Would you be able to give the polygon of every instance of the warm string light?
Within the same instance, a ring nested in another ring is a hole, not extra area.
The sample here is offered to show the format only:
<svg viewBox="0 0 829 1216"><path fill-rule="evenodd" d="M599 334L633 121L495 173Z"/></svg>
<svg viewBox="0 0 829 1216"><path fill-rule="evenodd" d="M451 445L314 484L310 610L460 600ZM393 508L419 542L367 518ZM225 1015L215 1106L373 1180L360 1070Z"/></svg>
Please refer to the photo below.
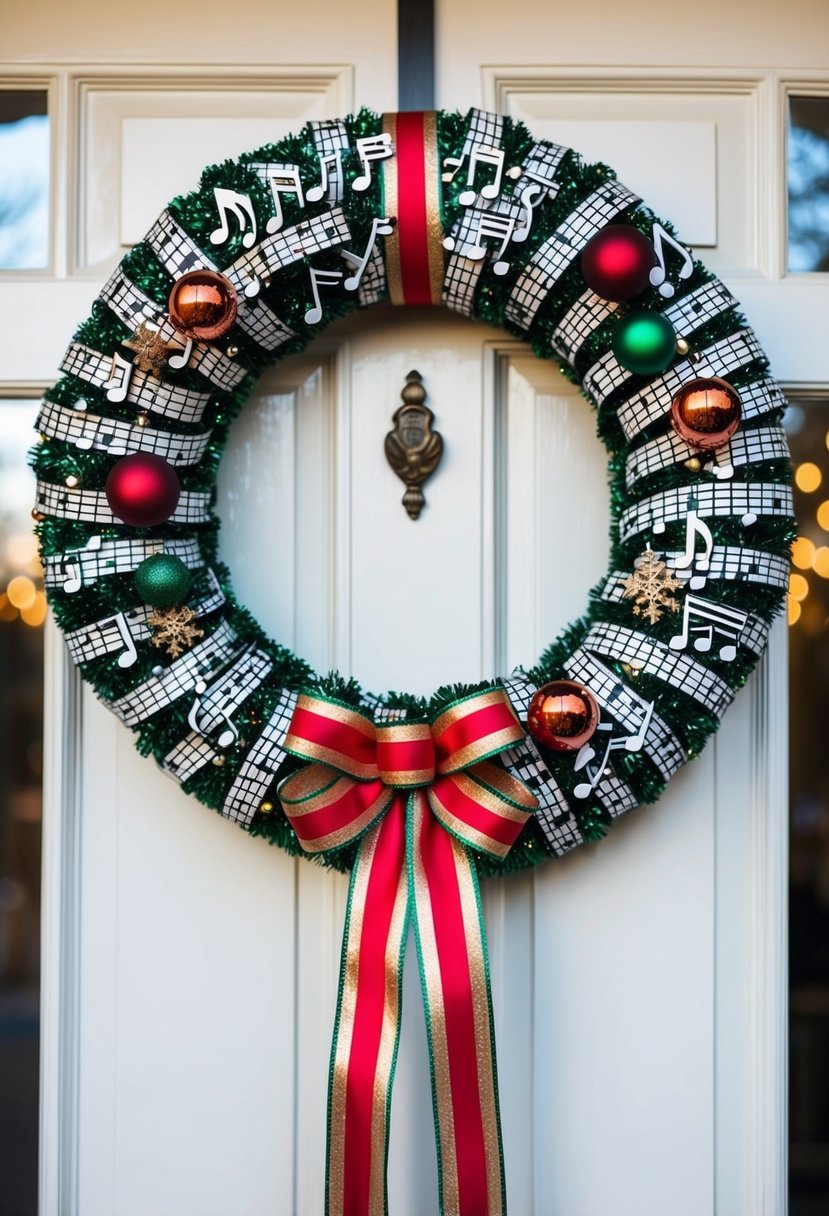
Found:
<svg viewBox="0 0 829 1216"><path fill-rule="evenodd" d="M802 570L807 570L812 568L816 550L815 543L805 536L798 536L792 546L792 562L795 567Z"/></svg>
<svg viewBox="0 0 829 1216"><path fill-rule="evenodd" d="M795 482L798 488L805 493L811 493L818 489L822 483L823 477L821 470L818 465L813 462L804 462L798 466L795 472Z"/></svg>
<svg viewBox="0 0 829 1216"><path fill-rule="evenodd" d="M799 601L805 600L809 593L809 584L806 578L802 575L798 573L791 573L789 581L789 594L794 600Z"/></svg>
<svg viewBox="0 0 829 1216"><path fill-rule="evenodd" d="M829 546L821 546L815 550L812 565L814 572L824 579L829 579Z"/></svg>
<svg viewBox="0 0 829 1216"><path fill-rule="evenodd" d="M33 534L21 533L8 536L2 551L8 567L13 572L4 591L0 596L0 622L7 623L20 619L25 624L34 628L41 626L45 620L47 608L46 596L40 586L43 572L38 553L37 540Z"/></svg>
<svg viewBox="0 0 829 1216"><path fill-rule="evenodd" d="M798 535L792 545L791 559L794 569L790 577L787 605L789 625L796 625L803 635L815 639L829 624L829 619L821 585L810 581L810 575L829 580L829 545L818 544L813 526L809 525L807 514L801 509L800 515L805 525L805 531L811 531L813 535ZM820 465L814 461L807 460L796 465L794 478L797 489L803 494L812 494L824 485L824 473ZM825 499L817 507L813 517L820 531L829 532L829 499ZM829 431L823 436L829 448Z"/></svg>

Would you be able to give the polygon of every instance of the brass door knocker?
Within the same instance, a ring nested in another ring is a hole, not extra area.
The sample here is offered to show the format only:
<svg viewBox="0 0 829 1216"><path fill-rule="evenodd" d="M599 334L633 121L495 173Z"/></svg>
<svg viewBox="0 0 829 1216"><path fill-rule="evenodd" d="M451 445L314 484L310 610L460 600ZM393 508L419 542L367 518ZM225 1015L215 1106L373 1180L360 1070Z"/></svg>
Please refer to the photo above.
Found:
<svg viewBox="0 0 829 1216"><path fill-rule="evenodd" d="M406 384L401 393L402 403L393 416L394 429L386 435L384 447L388 463L407 488L401 501L411 519L417 520L426 500L420 487L439 465L443 452L443 441L440 433L432 430L435 415L425 404L426 393L420 374L413 370L406 376Z"/></svg>

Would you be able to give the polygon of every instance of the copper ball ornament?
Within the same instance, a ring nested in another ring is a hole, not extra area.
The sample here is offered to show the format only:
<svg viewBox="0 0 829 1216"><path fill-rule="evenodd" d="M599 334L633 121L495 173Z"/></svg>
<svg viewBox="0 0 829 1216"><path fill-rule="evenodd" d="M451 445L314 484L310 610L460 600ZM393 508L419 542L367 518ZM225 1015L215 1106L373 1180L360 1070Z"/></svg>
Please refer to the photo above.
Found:
<svg viewBox="0 0 829 1216"><path fill-rule="evenodd" d="M174 514L182 490L175 469L165 460L156 454L139 452L123 457L114 465L107 478L105 488L107 501L117 519L133 527L150 527L163 523Z"/></svg>
<svg viewBox="0 0 829 1216"><path fill-rule="evenodd" d="M649 285L649 273L658 263L652 243L642 233L628 225L610 224L592 237L583 250L581 261L582 274L587 285L598 297L613 302L632 299L640 295Z"/></svg>
<svg viewBox="0 0 829 1216"><path fill-rule="evenodd" d="M723 447L739 427L742 412L740 395L726 380L716 377L694 379L683 385L672 401L671 420L675 432L691 447L700 451L712 451Z"/></svg>
<svg viewBox="0 0 829 1216"><path fill-rule="evenodd" d="M527 724L530 735L540 746L557 751L577 751L592 737L599 723L600 717L598 704L590 691L578 682L563 679L551 682L541 687L533 696L527 714Z"/></svg>
<svg viewBox="0 0 829 1216"><path fill-rule="evenodd" d="M206 270L196 270L183 275L174 282L168 304L170 317L176 329L187 337L199 340L210 341L221 337L229 331L235 322L238 308L236 292L229 280L217 272Z"/></svg>

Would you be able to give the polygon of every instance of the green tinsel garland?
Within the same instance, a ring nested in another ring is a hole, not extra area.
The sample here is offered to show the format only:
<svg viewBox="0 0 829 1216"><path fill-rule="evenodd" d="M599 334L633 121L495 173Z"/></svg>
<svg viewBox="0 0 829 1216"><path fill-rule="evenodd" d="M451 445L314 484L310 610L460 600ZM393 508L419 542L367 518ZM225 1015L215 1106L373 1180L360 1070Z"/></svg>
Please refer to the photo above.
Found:
<svg viewBox="0 0 829 1216"><path fill-rule="evenodd" d="M550 336L560 318L585 289L576 258L546 297L528 333L513 326L504 314L511 289L530 258L583 199L615 175L605 164L587 165L571 150L557 169L558 193L537 212L532 231L506 276L482 275L476 299L475 316L529 343L539 359L555 359ZM228 570L217 562L218 518L198 529L202 556L218 575L229 606L222 612L242 640L253 642L273 659L274 673L247 700L237 716L241 739L249 746L269 717L282 687L316 691L359 707L362 691L356 681L334 674L318 675L302 660L270 639L234 597ZM168 209L196 243L216 257L208 238L216 225L215 186L244 192L252 201L261 231L270 216L267 191L250 163L260 161L297 165L304 181L316 180L318 162L309 128L302 132L203 171L199 190L174 200ZM237 361L248 373L233 393L214 392L202 423L214 432L201 464L180 471L184 490L212 490L230 426L270 359L239 330ZM611 569L630 570L642 547L641 538L619 543L617 523L623 509L633 501L624 484L625 441L611 396L597 416L597 430L609 453ZM689 758L697 756L719 720L681 692L654 678L641 673L636 692L655 702ZM59 625L67 631L136 605L132 575L113 575L70 597L54 592L49 599ZM596 621L631 624L630 605L602 602L601 585L592 591L585 614L545 651L527 676L539 685L563 675L563 663ZM114 460L104 452L82 451L52 439L35 448L31 462L41 480L62 483L70 474L89 487L102 487ZM279 349L280 359L300 351L319 330L304 323L306 267L300 262L280 272L278 287L267 288L262 295L297 336ZM159 658L144 645L134 666L125 672L111 656L83 664L83 675L105 700L114 700L148 677ZM187 705L181 700L137 728L139 751L162 759L187 731ZM139 244L124 258L124 272L164 311L173 280L146 244ZM241 744L229 749L223 767L206 766L183 785L201 801L218 810L246 752ZM573 803L573 759L546 756L554 775L573 806L585 840L600 839L611 819L597 800ZM74 337L106 355L115 352L130 333L102 301L97 301ZM370 188L360 195L347 188L343 205L355 249L367 242L374 217L382 214L380 174L374 174ZM50 401L70 406L82 396L94 413L132 421L134 410L107 400L105 392L66 375L45 394ZM504 872L540 862L552 852L532 820L504 863L478 858L482 873ZM656 800L665 782L645 753L628 753L615 763L642 804ZM750 609L769 622L779 610L782 596L775 588L718 583L718 600ZM87 543L90 525L48 517L38 525L43 554L58 554ZM575 384L606 349L625 309L620 308L595 329L578 355L576 367L560 369ZM752 531L751 546L787 556L794 533L793 519L759 519ZM458 694L490 686L485 683L440 689L428 700L390 692L385 701L428 719ZM248 830L294 853L300 852L293 831L277 806L269 815L258 811ZM438 113L439 160L459 152L468 122L464 115ZM507 164L521 164L535 141L524 125L505 117L502 142ZM743 320L733 309L693 332L698 349L734 332ZM687 483L687 472L670 466L638 484L636 499ZM789 483L790 471L787 461L741 468L741 480ZM746 681L757 659L744 649L717 673L736 689ZM351 141L382 131L379 115L366 110L344 120ZM715 544L744 544L744 536L736 519L709 519ZM459 180L443 187L443 229L448 232L463 210L457 200L463 184ZM326 296L326 323L354 310L355 299L343 290ZM640 205L616 218L649 234L656 216ZM286 197L285 225L328 211L327 201L302 209ZM684 523L666 525L665 549L684 547ZM243 252L239 233L222 248L220 270ZM337 270L342 264L337 248L314 257L317 268ZM715 278L701 263L695 262L686 292ZM667 617L649 629L654 640L668 641L676 624ZM186 371L168 377L186 387L205 390L198 373ZM654 287L637 299L636 308L661 308L665 304ZM192 528L167 523L150 534L170 538L191 534ZM757 365L732 378L735 388L751 382L764 365ZM350 184L361 168L355 156L343 158L346 179ZM191 601L206 592L206 572L195 577ZM353 849L326 863L348 869ZM182 430L182 424L156 419L157 429ZM280 779L297 763L291 760L280 768ZM779 415L765 415L763 424L779 421ZM96 525L95 532L123 534Z"/></svg>

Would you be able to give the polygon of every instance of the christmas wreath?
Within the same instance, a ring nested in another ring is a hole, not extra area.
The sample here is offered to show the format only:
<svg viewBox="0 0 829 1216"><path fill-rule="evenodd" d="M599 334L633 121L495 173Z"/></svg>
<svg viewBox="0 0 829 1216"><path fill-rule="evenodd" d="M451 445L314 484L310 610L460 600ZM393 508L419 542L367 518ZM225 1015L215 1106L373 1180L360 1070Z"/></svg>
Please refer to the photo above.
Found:
<svg viewBox="0 0 829 1216"><path fill-rule="evenodd" d="M111 276L70 345L38 417L36 516L51 607L85 679L183 788L251 832L351 873L329 1097L328 1206L332 1214L383 1210L389 1105L399 1024L400 976L408 915L414 919L430 1042L442 1212L502 1212L504 1191L486 948L476 877L533 864L601 836L612 819L657 797L680 764L697 754L758 659L785 592L793 527L788 450L780 422L785 400L731 294L605 165L585 165L575 151L533 136L510 118L476 111L374 115L311 123L300 133L204 171L199 191L174 200ZM368 694L351 678L321 674L268 637L233 596L228 572L217 560L218 520L212 510L216 473L230 424L268 364L301 350L324 323L389 297L396 304L441 304L525 339L539 358L555 359L597 408L598 432L610 453L613 539L610 568L579 619L528 669L473 687L443 687L430 698Z"/></svg>

